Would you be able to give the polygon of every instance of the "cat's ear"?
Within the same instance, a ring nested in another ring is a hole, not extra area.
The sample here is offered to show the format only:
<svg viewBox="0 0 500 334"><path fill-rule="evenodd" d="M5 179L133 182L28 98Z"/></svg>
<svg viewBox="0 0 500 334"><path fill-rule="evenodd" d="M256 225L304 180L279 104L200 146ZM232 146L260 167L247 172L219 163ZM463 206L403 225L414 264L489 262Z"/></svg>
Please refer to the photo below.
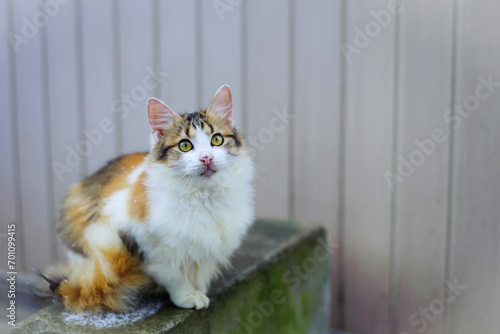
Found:
<svg viewBox="0 0 500 334"><path fill-rule="evenodd" d="M230 87L227 85L222 85L217 91L208 108L206 112L222 117L226 121L229 126L233 126L234 124L233 116L232 111L232 99Z"/></svg>
<svg viewBox="0 0 500 334"><path fill-rule="evenodd" d="M163 135L167 124L175 120L180 117L180 116L173 111L170 107L160 100L155 98L150 98L147 103L148 115L150 125L151 125L153 137L157 143Z"/></svg>

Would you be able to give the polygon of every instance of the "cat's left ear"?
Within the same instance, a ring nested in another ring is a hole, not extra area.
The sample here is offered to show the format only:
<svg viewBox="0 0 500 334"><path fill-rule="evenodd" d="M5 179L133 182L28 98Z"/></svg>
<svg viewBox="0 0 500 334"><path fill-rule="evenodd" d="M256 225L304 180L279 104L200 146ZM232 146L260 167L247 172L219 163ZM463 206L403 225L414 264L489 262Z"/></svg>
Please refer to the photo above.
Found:
<svg viewBox="0 0 500 334"><path fill-rule="evenodd" d="M150 98L147 103L148 115L150 125L151 125L153 137L157 143L163 136L168 124L181 117L174 112L171 108L162 101L158 99L154 98Z"/></svg>
<svg viewBox="0 0 500 334"><path fill-rule="evenodd" d="M222 85L217 91L208 108L207 111L208 112L223 118L227 123L231 128L234 124L232 110L232 97L230 87L227 85Z"/></svg>

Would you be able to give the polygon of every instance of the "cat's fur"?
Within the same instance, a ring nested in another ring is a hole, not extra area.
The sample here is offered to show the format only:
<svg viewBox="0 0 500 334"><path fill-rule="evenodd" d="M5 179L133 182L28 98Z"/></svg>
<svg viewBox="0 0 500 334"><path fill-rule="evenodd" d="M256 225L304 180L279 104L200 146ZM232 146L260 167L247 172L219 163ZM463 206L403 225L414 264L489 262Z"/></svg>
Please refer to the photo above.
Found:
<svg viewBox="0 0 500 334"><path fill-rule="evenodd" d="M207 293L210 283L221 267L228 264L230 256L238 247L253 220L253 190L252 185L253 167L243 139L233 125L231 91L226 84L219 89L207 110L179 116L158 99L148 100L148 116L152 131L150 153L125 155L110 162L99 171L72 187L64 200L58 232L70 249L68 263L50 268L43 276L51 283L50 288L68 309L75 311L126 311L133 307L142 296L156 286L165 288L173 302L179 307L200 309L209 306ZM180 151L179 142L188 138L194 148L188 152ZM225 140L221 146L212 146L211 139L214 134L221 134Z"/></svg>

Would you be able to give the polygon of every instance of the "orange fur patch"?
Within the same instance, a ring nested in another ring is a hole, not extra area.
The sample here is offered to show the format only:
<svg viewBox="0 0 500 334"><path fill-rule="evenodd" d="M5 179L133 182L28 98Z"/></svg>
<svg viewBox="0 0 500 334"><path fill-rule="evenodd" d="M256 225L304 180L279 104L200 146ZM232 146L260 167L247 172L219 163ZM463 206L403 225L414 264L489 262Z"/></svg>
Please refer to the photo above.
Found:
<svg viewBox="0 0 500 334"><path fill-rule="evenodd" d="M88 245L84 237L84 230L89 224L97 219L101 219L100 214L103 200L120 190L124 189L127 185L127 176L144 161L147 155L144 153L137 153L124 156L113 161L103 168L71 188L63 203L60 220L58 222L57 230L63 240L69 248L78 253L83 254L87 254L89 250Z"/></svg>
<svg viewBox="0 0 500 334"><path fill-rule="evenodd" d="M79 253L86 253L88 249L88 245L84 237L84 231L87 226L94 218L97 215L99 203L97 198L88 193L83 190L81 184L77 184L71 188L70 192L64 200L60 220L58 221L57 230L63 240L69 248Z"/></svg>
<svg viewBox="0 0 500 334"><path fill-rule="evenodd" d="M142 289L148 285L152 284L151 280L142 272L142 266L140 258L136 256L131 256L124 247L101 250L94 250L94 254L88 259L86 265L74 269L71 275L66 281L62 282L60 286L57 290L57 294L61 297L65 307L73 311L80 312L84 311L97 312L108 310L116 312L123 312L129 310L136 302Z"/></svg>
<svg viewBox="0 0 500 334"><path fill-rule="evenodd" d="M110 196L114 193L125 188L127 185L126 183L128 174L130 173L145 160L147 154L143 153L138 153L125 156L117 162L117 165L113 167L113 173L116 173L103 188L102 191L102 197L106 198Z"/></svg>
<svg viewBox="0 0 500 334"><path fill-rule="evenodd" d="M143 172L132 186L130 194L130 198L128 207L129 209L129 214L132 219L143 222L147 219L148 215L148 200L145 183L146 174L147 173Z"/></svg>

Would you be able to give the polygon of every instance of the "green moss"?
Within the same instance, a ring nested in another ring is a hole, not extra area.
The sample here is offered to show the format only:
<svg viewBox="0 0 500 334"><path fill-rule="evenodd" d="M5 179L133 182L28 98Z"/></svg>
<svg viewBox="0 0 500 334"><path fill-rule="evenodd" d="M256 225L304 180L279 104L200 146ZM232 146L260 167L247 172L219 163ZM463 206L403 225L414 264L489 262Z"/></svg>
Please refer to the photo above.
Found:
<svg viewBox="0 0 500 334"><path fill-rule="evenodd" d="M307 333L313 318L319 307L324 305L323 301L322 289L325 283L328 264L327 260L322 263L318 261L316 269L302 279L292 273L287 275L294 264L301 268L305 259L312 257L314 250L317 246L317 242L314 237L303 242L297 247L289 251L279 259L269 262L266 266L219 298L213 301L212 307L208 310L202 311L199 318L190 318L175 329L172 333L205 333L199 331L200 327L208 330L206 333L225 333L238 334L255 333L292 334ZM199 323L201 318L207 321L203 324Z"/></svg>
<svg viewBox="0 0 500 334"><path fill-rule="evenodd" d="M310 329L321 315L320 310L324 305L325 289L327 282L328 260L319 261L314 258L315 250L318 246L318 238L325 240L324 229L301 230L290 224L277 225L267 222L261 222L256 224L251 236L240 252L240 260L235 259L235 263L239 265L239 269L235 269L219 283L214 286L210 308L199 311L180 309L170 305L163 308L156 314L142 321L122 327L99 329L68 324L61 321L59 311L54 307L45 309L24 322L23 329L16 329L16 333L96 333L119 334L127 332L149 334L169 333L192 334L225 333L242 334L256 333L291 334L324 332L326 328Z"/></svg>

